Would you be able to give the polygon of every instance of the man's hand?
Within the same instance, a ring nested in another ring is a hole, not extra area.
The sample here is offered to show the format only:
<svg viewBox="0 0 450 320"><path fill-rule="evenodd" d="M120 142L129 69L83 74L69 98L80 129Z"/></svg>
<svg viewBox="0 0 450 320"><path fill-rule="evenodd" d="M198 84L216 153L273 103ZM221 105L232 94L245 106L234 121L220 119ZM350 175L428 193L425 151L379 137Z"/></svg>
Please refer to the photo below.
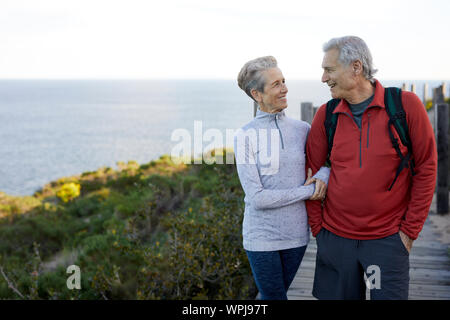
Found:
<svg viewBox="0 0 450 320"><path fill-rule="evenodd" d="M326 185L322 180L316 178L312 178L312 169L308 167L308 174L307 179L304 185L308 185L314 183L316 184L314 194L308 199L311 200L321 200L325 198L327 186Z"/></svg>
<svg viewBox="0 0 450 320"><path fill-rule="evenodd" d="M412 246L414 240L410 239L406 234L401 231L399 231L399 234L402 241L408 252L409 253L410 253Z"/></svg>

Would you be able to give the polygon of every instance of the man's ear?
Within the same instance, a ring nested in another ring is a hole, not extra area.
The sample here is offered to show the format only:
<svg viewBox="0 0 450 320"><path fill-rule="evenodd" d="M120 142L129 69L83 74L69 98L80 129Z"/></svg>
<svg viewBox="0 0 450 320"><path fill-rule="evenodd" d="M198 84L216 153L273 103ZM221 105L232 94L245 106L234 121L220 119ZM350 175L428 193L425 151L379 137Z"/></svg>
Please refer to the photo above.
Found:
<svg viewBox="0 0 450 320"><path fill-rule="evenodd" d="M361 75L363 71L362 62L359 60L357 60L352 63L352 69L354 70L352 70L355 75Z"/></svg>
<svg viewBox="0 0 450 320"><path fill-rule="evenodd" d="M261 93L257 90L256 89L252 89L251 92L250 92L254 100L255 100L259 103L262 102L262 97Z"/></svg>

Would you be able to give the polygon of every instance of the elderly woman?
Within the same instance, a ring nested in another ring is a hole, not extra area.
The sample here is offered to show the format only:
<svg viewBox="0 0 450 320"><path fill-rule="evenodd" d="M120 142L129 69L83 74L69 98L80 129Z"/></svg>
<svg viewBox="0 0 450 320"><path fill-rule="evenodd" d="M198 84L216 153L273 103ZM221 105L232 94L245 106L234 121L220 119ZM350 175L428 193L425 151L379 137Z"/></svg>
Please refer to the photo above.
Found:
<svg viewBox="0 0 450 320"><path fill-rule="evenodd" d="M308 178L305 184L305 144L310 128L308 123L288 118L283 110L287 107L287 89L283 75L274 57L268 56L251 60L244 65L238 76L238 86L259 105L255 118L239 130L235 136L234 146L238 175L245 194L245 208L243 226L243 245L249 259L256 285L263 300L287 300L287 291L299 267L309 241L309 231L304 200L317 200L324 197L330 169L322 167L313 178L309 168Z"/></svg>

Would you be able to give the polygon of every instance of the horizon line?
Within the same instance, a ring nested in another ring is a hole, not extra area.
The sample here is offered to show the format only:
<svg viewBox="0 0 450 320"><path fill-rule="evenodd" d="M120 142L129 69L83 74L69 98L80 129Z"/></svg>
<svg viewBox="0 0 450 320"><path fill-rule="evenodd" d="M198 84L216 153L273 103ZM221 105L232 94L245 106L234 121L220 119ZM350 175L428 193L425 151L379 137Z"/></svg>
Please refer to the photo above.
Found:
<svg viewBox="0 0 450 320"><path fill-rule="evenodd" d="M193 78L182 77L164 78L166 77L156 78L137 78L119 77L115 78L87 77L79 77L67 78L63 77L59 78L37 78L31 77L33 78L0 78L0 81L34 81L32 80L41 81L150 81L173 80L190 80L188 81L197 80L213 80L220 81L224 80L229 81L237 81L233 78L219 78L209 77L211 78L204 77L200 78L192 77ZM423 79L415 78L416 79L410 78L406 79L396 78L376 78L377 80L382 81L441 81L445 82L450 81L450 79L430 78L421 78ZM321 82L319 78L319 80L311 78L292 78L287 81L316 81Z"/></svg>

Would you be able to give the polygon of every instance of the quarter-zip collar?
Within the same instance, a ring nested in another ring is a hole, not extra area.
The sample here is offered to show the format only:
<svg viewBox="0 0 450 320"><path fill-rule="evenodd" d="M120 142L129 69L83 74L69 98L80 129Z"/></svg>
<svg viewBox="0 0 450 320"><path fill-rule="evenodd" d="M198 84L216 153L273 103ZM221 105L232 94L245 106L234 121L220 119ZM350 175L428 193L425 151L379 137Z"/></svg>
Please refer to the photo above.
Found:
<svg viewBox="0 0 450 320"><path fill-rule="evenodd" d="M378 107L385 108L384 98L384 94L385 90L384 88L379 81L375 79L375 88L374 97L372 101L368 106L366 110L370 108L371 107ZM347 101L343 99L342 98L340 102L337 106L333 112L334 113L344 113L351 114L351 111Z"/></svg>
<svg viewBox="0 0 450 320"><path fill-rule="evenodd" d="M268 113L263 111L258 107L255 118L258 119L263 119L274 120L275 118L280 119L282 119L284 116L285 118L285 111L283 110L279 112L275 113Z"/></svg>
<svg viewBox="0 0 450 320"><path fill-rule="evenodd" d="M284 144L282 132L279 127L278 122L284 118L285 114L284 110L281 111L276 113L268 113L260 110L259 106L256 113L255 119L260 120L266 120L270 122L273 121L275 122L275 125L279 132L282 149L284 149Z"/></svg>
<svg viewBox="0 0 450 320"><path fill-rule="evenodd" d="M369 148L369 139L370 119L370 115L368 112L369 109L374 107L385 109L384 96L385 89L379 82L378 80L375 80L375 90L373 99L371 103L365 109L364 113L368 113L367 138L367 148ZM347 101L342 98L340 102L333 112L334 113L342 113L349 117L352 121L355 126L359 131L359 167L362 168L362 132L363 126L361 121L361 128L357 125L352 115L352 112Z"/></svg>

